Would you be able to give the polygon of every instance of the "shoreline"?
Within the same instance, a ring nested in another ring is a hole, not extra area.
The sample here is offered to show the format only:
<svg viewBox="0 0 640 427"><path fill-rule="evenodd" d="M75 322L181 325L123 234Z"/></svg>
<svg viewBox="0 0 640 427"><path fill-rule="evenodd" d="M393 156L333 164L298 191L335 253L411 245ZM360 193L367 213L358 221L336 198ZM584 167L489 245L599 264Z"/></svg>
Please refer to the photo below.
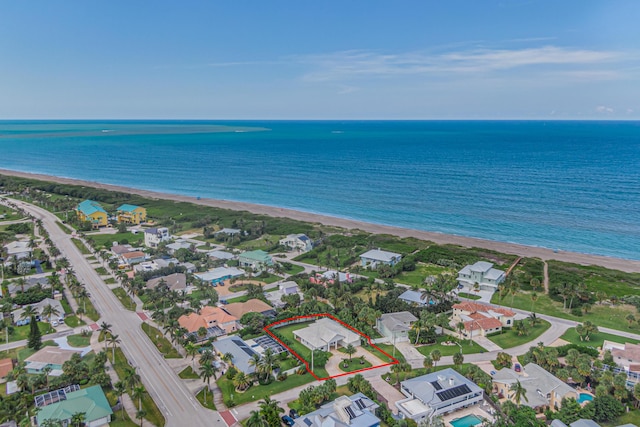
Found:
<svg viewBox="0 0 640 427"><path fill-rule="evenodd" d="M431 232L377 224L270 206L243 202L239 202L205 198L199 200L195 197L153 191L76 179L39 174L0 169L0 174L43 181L82 186L129 193L152 199L164 199L238 211L243 211L275 217L283 217L306 222L338 227L348 230L359 230L375 234L388 234L400 237L412 237L433 242L437 244L453 244L465 247L477 247L525 257L538 258L545 260L555 260L585 265L594 265L626 272L640 272L640 261L603 256L562 251L557 252L550 249L525 245Z"/></svg>

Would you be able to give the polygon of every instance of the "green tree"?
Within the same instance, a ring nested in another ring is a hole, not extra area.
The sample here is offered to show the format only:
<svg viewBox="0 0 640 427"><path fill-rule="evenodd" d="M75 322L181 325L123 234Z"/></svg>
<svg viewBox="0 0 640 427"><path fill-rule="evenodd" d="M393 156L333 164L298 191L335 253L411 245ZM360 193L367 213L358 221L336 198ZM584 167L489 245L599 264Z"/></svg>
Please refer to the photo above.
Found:
<svg viewBox="0 0 640 427"><path fill-rule="evenodd" d="M603 396L596 396L590 404L594 404L595 411L594 420L599 423L609 422L614 420L624 412L624 408L623 404L610 395L605 395Z"/></svg>
<svg viewBox="0 0 640 427"><path fill-rule="evenodd" d="M141 411L142 409L142 399L146 393L146 391L144 387L140 385L134 388L131 397L138 400L138 410Z"/></svg>
<svg viewBox="0 0 640 427"><path fill-rule="evenodd" d="M462 353L456 352L453 356L453 361L455 366L459 366L463 364L464 360L464 357Z"/></svg>
<svg viewBox="0 0 640 427"><path fill-rule="evenodd" d="M278 401L274 400L267 396L259 403L260 412L267 422L268 426L280 426L281 423L279 414L285 411L281 408Z"/></svg>
<svg viewBox="0 0 640 427"><path fill-rule="evenodd" d="M266 420L260 412L258 411L252 410L254 411L251 411L250 415L246 422L246 427L269 427L269 425Z"/></svg>
<svg viewBox="0 0 640 427"><path fill-rule="evenodd" d="M77 412L72 415L71 420L71 424L77 427L80 427L84 422L86 418L86 417L85 413L81 412Z"/></svg>
<svg viewBox="0 0 640 427"><path fill-rule="evenodd" d="M30 321L30 331L28 337L28 342L27 347L36 350L36 351L42 349L42 344L41 333L38 326L38 322L36 320L35 316L31 316Z"/></svg>
<svg viewBox="0 0 640 427"><path fill-rule="evenodd" d="M433 359L429 356L426 356L423 361L423 367L427 369L427 372L431 372L429 371L434 367L434 363Z"/></svg>
<svg viewBox="0 0 640 427"><path fill-rule="evenodd" d="M513 392L513 400L515 401L516 405L520 405L522 401L528 402L528 399L526 395L527 391L526 390L519 381L516 381L516 383L512 384L509 390Z"/></svg>
<svg viewBox="0 0 640 427"><path fill-rule="evenodd" d="M349 360L351 361L353 353L354 354L355 354L357 350L356 349L352 344L350 344L344 349L345 353L349 355Z"/></svg>
<svg viewBox="0 0 640 427"><path fill-rule="evenodd" d="M146 411L142 410L138 410L137 412L136 410L136 419L140 420L140 427L144 426L143 425L144 418L147 414Z"/></svg>
<svg viewBox="0 0 640 427"><path fill-rule="evenodd" d="M437 366L437 362L439 362L442 356L440 351L436 349L436 350L431 351L430 356L434 363L434 367Z"/></svg>
<svg viewBox="0 0 640 427"><path fill-rule="evenodd" d="M125 382L119 381L114 384L114 391L116 395L120 401L121 405L121 419L124 420L124 405L122 402L122 397L126 392L126 387L124 383Z"/></svg>
<svg viewBox="0 0 640 427"><path fill-rule="evenodd" d="M51 323L51 318L54 317L59 316L60 314L59 310L55 307L54 308L51 304L47 304L49 305L44 306L42 310L41 316L48 319L49 323Z"/></svg>
<svg viewBox="0 0 640 427"><path fill-rule="evenodd" d="M207 397L207 390L210 390L210 381L211 377L215 376L215 368L213 364L208 363L201 366L200 372L200 376L206 384L204 398L206 404Z"/></svg>

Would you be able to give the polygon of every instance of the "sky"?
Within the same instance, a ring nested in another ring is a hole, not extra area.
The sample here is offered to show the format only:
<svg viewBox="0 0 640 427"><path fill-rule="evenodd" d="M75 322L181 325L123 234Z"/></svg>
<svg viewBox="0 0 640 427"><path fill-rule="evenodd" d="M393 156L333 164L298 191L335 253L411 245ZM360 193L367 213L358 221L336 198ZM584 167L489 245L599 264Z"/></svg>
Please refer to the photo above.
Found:
<svg viewBox="0 0 640 427"><path fill-rule="evenodd" d="M503 0L311 1L291 0L95 1L2 1L0 11L0 119L394 119L581 119L640 120L640 1L634 0Z"/></svg>

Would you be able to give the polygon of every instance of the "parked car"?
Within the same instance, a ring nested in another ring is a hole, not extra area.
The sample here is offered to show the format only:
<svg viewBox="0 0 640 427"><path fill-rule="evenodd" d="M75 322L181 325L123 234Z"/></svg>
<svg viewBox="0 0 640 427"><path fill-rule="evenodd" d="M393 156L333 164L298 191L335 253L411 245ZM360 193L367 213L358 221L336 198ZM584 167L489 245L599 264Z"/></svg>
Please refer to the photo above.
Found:
<svg viewBox="0 0 640 427"><path fill-rule="evenodd" d="M57 320L53 320L51 323L51 325L55 327L59 325L58 321Z"/></svg>
<svg viewBox="0 0 640 427"><path fill-rule="evenodd" d="M290 409L289 414L290 417L294 419L299 418L299 415L295 409Z"/></svg>
<svg viewBox="0 0 640 427"><path fill-rule="evenodd" d="M286 425L290 427L294 425L295 423L295 421L289 416L285 415L281 417L282 422L286 424Z"/></svg>
<svg viewBox="0 0 640 427"><path fill-rule="evenodd" d="M514 371L517 372L521 372L522 368L521 365L516 363L514 366Z"/></svg>
<svg viewBox="0 0 640 427"><path fill-rule="evenodd" d="M490 371L490 375L492 375L492 376L496 374L496 371L492 371L494 370Z"/></svg>

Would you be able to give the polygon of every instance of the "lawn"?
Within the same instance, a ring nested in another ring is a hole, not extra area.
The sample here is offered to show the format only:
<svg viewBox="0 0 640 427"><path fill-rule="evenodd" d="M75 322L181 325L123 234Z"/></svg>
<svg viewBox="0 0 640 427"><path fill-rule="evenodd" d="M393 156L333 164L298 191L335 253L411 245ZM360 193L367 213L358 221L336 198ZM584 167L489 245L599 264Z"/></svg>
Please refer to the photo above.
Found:
<svg viewBox="0 0 640 427"><path fill-rule="evenodd" d="M100 275L107 275L109 274L107 270L103 267L94 268L96 269L94 270Z"/></svg>
<svg viewBox="0 0 640 427"><path fill-rule="evenodd" d="M602 422L599 424L603 427L612 427L622 425L629 425L627 424L636 425L640 425L640 410L635 409L628 412L622 413L624 414L617 418L612 422Z"/></svg>
<svg viewBox="0 0 640 427"><path fill-rule="evenodd" d="M465 292L459 292L458 295L460 297L469 299L473 300L477 300L481 298L479 295L467 293Z"/></svg>
<svg viewBox="0 0 640 427"><path fill-rule="evenodd" d="M611 306L595 304L588 313L581 316L576 316L570 313L569 310L563 310L561 302L554 301L548 296L538 292L538 298L532 310L532 303L529 292L520 292L514 296L513 307L525 310L580 322L588 320L600 327L605 327L613 329L635 333L640 333L640 323L634 323L630 329L625 318L628 314L633 314L636 318L640 318L640 315L635 307L628 305ZM511 296L507 296L502 300L500 300L499 294L495 293L492 298L491 302L498 305L511 306Z"/></svg>
<svg viewBox="0 0 640 427"><path fill-rule="evenodd" d="M136 307L136 305L132 298L128 295L124 289L120 287L119 287L112 289L112 291L120 301L125 308L131 311L135 311Z"/></svg>
<svg viewBox="0 0 640 427"><path fill-rule="evenodd" d="M26 325L22 326L15 326L13 334L9 335L9 342L24 340L28 338L29 333L30 329L30 325ZM49 323L43 322L38 322L38 327L40 331L43 336L47 334L56 332L55 329L50 327ZM0 336L4 339L4 333ZM6 340L2 339L2 343Z"/></svg>
<svg viewBox="0 0 640 427"><path fill-rule="evenodd" d="M165 358L183 358L178 352L164 336L161 331L152 326L145 323L141 325L143 330L151 340L162 355L163 354Z"/></svg>
<svg viewBox="0 0 640 427"><path fill-rule="evenodd" d="M145 419L157 426L165 426L165 419L164 417L153 400L149 395L145 393L142 398L142 406L146 413ZM125 368L130 366L128 361L120 348L116 348L115 354L116 356L116 360L114 367L120 380L125 379Z"/></svg>
<svg viewBox="0 0 640 427"><path fill-rule="evenodd" d="M388 344L379 343L375 345L390 356L394 357L401 362L405 362L406 361L402 353L393 346L394 345ZM382 360L385 361L392 361L374 347L363 346L364 349L372 353Z"/></svg>
<svg viewBox="0 0 640 427"><path fill-rule="evenodd" d="M605 340L623 344L628 342L636 344L640 341L616 335L600 332L591 335L589 341L581 341L579 336L577 333L575 328L569 328L560 338L574 344L593 347L601 347Z"/></svg>
<svg viewBox="0 0 640 427"><path fill-rule="evenodd" d="M281 236L272 236L268 234L265 234L254 240L243 241L236 246L236 248L248 251L255 250L267 250L274 246L274 242L277 243ZM215 242L215 239L212 241Z"/></svg>
<svg viewBox="0 0 640 427"><path fill-rule="evenodd" d="M71 335L66 337L69 344L73 347L81 348L82 347L86 347L90 345L90 334L89 336L77 335Z"/></svg>
<svg viewBox="0 0 640 427"><path fill-rule="evenodd" d="M215 403L214 405L213 398L213 393L209 391L206 391L206 403L205 400L205 393L206 387L204 387L196 396L197 399L200 403L204 407L209 409L216 410Z"/></svg>
<svg viewBox="0 0 640 427"><path fill-rule="evenodd" d="M94 256L91 256L84 258L88 261L97 261L96 257Z"/></svg>
<svg viewBox="0 0 640 427"><path fill-rule="evenodd" d="M78 239L74 238L73 238L71 239L74 244L79 250L83 255L89 254L91 253L88 248L87 249L83 242Z"/></svg>
<svg viewBox="0 0 640 427"><path fill-rule="evenodd" d="M83 315L87 317L95 322L96 321L101 317L93 305L90 299L91 298L82 298L77 301L79 306L80 306L84 309L85 313Z"/></svg>
<svg viewBox="0 0 640 427"><path fill-rule="evenodd" d="M411 271L404 271L393 279L396 282L412 286L425 287L424 281L429 276L436 276L443 273L453 271L450 269L432 264L418 263L415 270Z"/></svg>
<svg viewBox="0 0 640 427"><path fill-rule="evenodd" d="M182 370L179 374L180 379L200 379L199 375L195 372L194 372L192 366L188 366Z"/></svg>
<svg viewBox="0 0 640 427"><path fill-rule="evenodd" d="M448 336L444 335L438 337L436 344L424 345L417 347L417 350L423 355L427 356L434 350L439 350L442 356L450 356L461 351L464 354L482 353L486 351L483 347L474 342L465 341L460 343L460 345L452 344L454 345L446 345L443 343L452 338Z"/></svg>
<svg viewBox="0 0 640 427"><path fill-rule="evenodd" d="M306 372L302 375L297 374L289 375L285 381L274 381L270 384L266 385L254 385L243 393L238 393L231 381L224 376L217 381L223 395L223 399L226 405L230 407L262 399L267 396L272 396L278 393L315 381L315 377Z"/></svg>
<svg viewBox="0 0 640 427"><path fill-rule="evenodd" d="M539 319L538 324L534 327L529 326L529 331L527 335L518 336L517 332L513 328L505 329L503 327L503 333L496 335L490 336L487 338L497 345L504 349L515 347L529 342L533 342L551 326L551 324L545 320ZM528 320L523 320L528 323Z"/></svg>
<svg viewBox="0 0 640 427"><path fill-rule="evenodd" d="M339 368L344 372L351 372L371 367L373 365L368 361L364 359L364 363L361 363L361 359L358 357L350 359L344 358L339 364ZM348 365L345 368L345 362Z"/></svg>
<svg viewBox="0 0 640 427"><path fill-rule="evenodd" d="M314 322L305 322L303 323L298 323L276 328L277 332L287 339L287 343L291 349L297 353L297 354L311 365L311 350L295 339L293 335L293 331L307 327ZM315 368L314 373L320 378L324 378L328 376L328 372L323 368Z"/></svg>
<svg viewBox="0 0 640 427"><path fill-rule="evenodd" d="M69 315L71 316L66 316L64 322L68 327L74 328L78 326L85 325L86 323L78 318L76 315Z"/></svg>
<svg viewBox="0 0 640 427"><path fill-rule="evenodd" d="M304 267L297 265L287 263L287 268L283 269L287 274L294 275L298 274L304 271Z"/></svg>
<svg viewBox="0 0 640 427"><path fill-rule="evenodd" d="M56 222L56 223L59 227L60 228L67 234L71 234L72 232L72 230L67 226L57 221Z"/></svg>
<svg viewBox="0 0 640 427"><path fill-rule="evenodd" d="M111 277L107 278L103 280L105 284L115 284L117 283L115 279Z"/></svg>
<svg viewBox="0 0 640 427"><path fill-rule="evenodd" d="M117 242L123 245L125 241L136 246L140 246L135 243L140 242L142 244L144 237L141 233L136 235L130 232L125 233L105 234L92 234L88 236L93 240L94 244L93 246L98 250L101 249L108 249L112 246L113 242Z"/></svg>

